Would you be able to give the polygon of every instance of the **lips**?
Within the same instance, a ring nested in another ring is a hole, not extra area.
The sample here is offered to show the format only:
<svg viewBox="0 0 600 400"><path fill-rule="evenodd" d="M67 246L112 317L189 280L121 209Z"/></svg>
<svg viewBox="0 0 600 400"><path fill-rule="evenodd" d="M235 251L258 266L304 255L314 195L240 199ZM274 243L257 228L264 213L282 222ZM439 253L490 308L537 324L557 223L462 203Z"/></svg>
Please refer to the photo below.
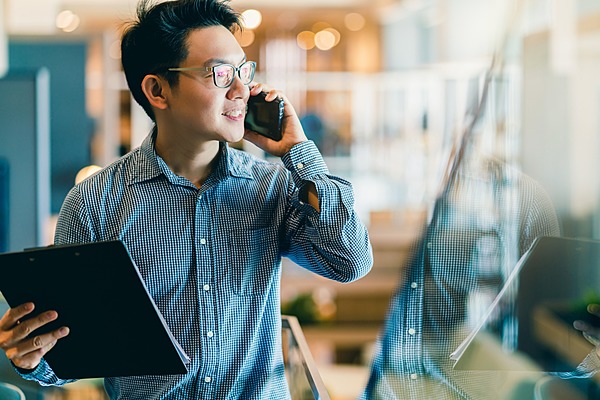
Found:
<svg viewBox="0 0 600 400"><path fill-rule="evenodd" d="M234 109L223 113L222 115L223 115L229 118L235 119L239 119L245 116L245 109Z"/></svg>

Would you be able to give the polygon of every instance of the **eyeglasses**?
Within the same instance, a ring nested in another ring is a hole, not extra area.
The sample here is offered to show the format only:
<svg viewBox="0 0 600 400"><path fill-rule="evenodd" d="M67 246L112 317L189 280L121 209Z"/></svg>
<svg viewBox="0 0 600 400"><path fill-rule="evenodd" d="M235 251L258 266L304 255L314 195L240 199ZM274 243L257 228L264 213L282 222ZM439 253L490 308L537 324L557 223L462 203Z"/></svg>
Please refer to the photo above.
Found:
<svg viewBox="0 0 600 400"><path fill-rule="evenodd" d="M250 84L254 78L256 67L256 62L252 61L246 61L238 67L230 64L221 64L211 67L192 67L168 68L168 71L180 72L184 72L188 71L192 72L197 71L201 71L212 72L214 85L220 88L227 88L232 85L236 73L244 85Z"/></svg>

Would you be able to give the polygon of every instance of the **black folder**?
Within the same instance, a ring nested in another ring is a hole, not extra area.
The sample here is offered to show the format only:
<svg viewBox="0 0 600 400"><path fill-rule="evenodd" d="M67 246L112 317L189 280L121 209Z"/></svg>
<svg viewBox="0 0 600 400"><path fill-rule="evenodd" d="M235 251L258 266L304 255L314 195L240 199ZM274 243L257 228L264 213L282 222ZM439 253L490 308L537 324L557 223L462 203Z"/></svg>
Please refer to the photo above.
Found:
<svg viewBox="0 0 600 400"><path fill-rule="evenodd" d="M32 336L67 325L70 329L70 335L59 340L54 348L44 357L58 377L65 379L145 375L186 374L189 359L173 336L148 291L143 280L123 243L117 240L73 245L53 246L11 253L0 254L0 290L11 307L30 301L35 303L34 314L55 309L58 313L58 319L35 331Z"/></svg>

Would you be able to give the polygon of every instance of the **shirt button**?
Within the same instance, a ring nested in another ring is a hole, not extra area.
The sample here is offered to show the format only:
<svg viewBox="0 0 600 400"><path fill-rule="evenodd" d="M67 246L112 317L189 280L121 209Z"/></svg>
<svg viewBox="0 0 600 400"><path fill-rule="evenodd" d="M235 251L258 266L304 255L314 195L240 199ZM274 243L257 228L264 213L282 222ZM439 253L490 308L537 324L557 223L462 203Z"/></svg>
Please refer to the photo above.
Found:
<svg viewBox="0 0 600 400"><path fill-rule="evenodd" d="M410 377L412 380L416 380L418 377L416 373L412 373L411 375L410 373Z"/></svg>
<svg viewBox="0 0 600 400"><path fill-rule="evenodd" d="M210 383L212 380L213 379L209 376L208 376L204 378L204 380L206 383Z"/></svg>
<svg viewBox="0 0 600 400"><path fill-rule="evenodd" d="M296 166L298 169L302 169L304 166L304 164L300 162L296 164Z"/></svg>
<svg viewBox="0 0 600 400"><path fill-rule="evenodd" d="M203 289L204 291L208 291L210 290L210 286L209 284L205 284L204 286L203 284Z"/></svg>
<svg viewBox="0 0 600 400"><path fill-rule="evenodd" d="M416 331L415 329L411 328L408 330L408 333L411 335L415 335Z"/></svg>
<svg viewBox="0 0 600 400"><path fill-rule="evenodd" d="M215 335L214 334L213 331L208 331L207 334L208 337L211 338Z"/></svg>
<svg viewBox="0 0 600 400"><path fill-rule="evenodd" d="M200 238L200 244L202 244L202 245L206 244L206 239L202 238L201 240Z"/></svg>
<svg viewBox="0 0 600 400"><path fill-rule="evenodd" d="M419 285L415 282L412 282L411 284L411 288L416 289L418 286Z"/></svg>

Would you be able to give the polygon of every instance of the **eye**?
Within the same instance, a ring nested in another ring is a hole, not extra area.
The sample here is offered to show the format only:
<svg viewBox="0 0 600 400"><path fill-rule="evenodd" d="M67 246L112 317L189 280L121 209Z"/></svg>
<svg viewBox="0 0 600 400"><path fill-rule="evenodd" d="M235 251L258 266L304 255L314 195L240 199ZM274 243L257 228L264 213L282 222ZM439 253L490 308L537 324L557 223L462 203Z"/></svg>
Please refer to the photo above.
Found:
<svg viewBox="0 0 600 400"><path fill-rule="evenodd" d="M220 67L213 70L216 76L220 78L223 78L231 76L232 73L231 68L225 67Z"/></svg>

